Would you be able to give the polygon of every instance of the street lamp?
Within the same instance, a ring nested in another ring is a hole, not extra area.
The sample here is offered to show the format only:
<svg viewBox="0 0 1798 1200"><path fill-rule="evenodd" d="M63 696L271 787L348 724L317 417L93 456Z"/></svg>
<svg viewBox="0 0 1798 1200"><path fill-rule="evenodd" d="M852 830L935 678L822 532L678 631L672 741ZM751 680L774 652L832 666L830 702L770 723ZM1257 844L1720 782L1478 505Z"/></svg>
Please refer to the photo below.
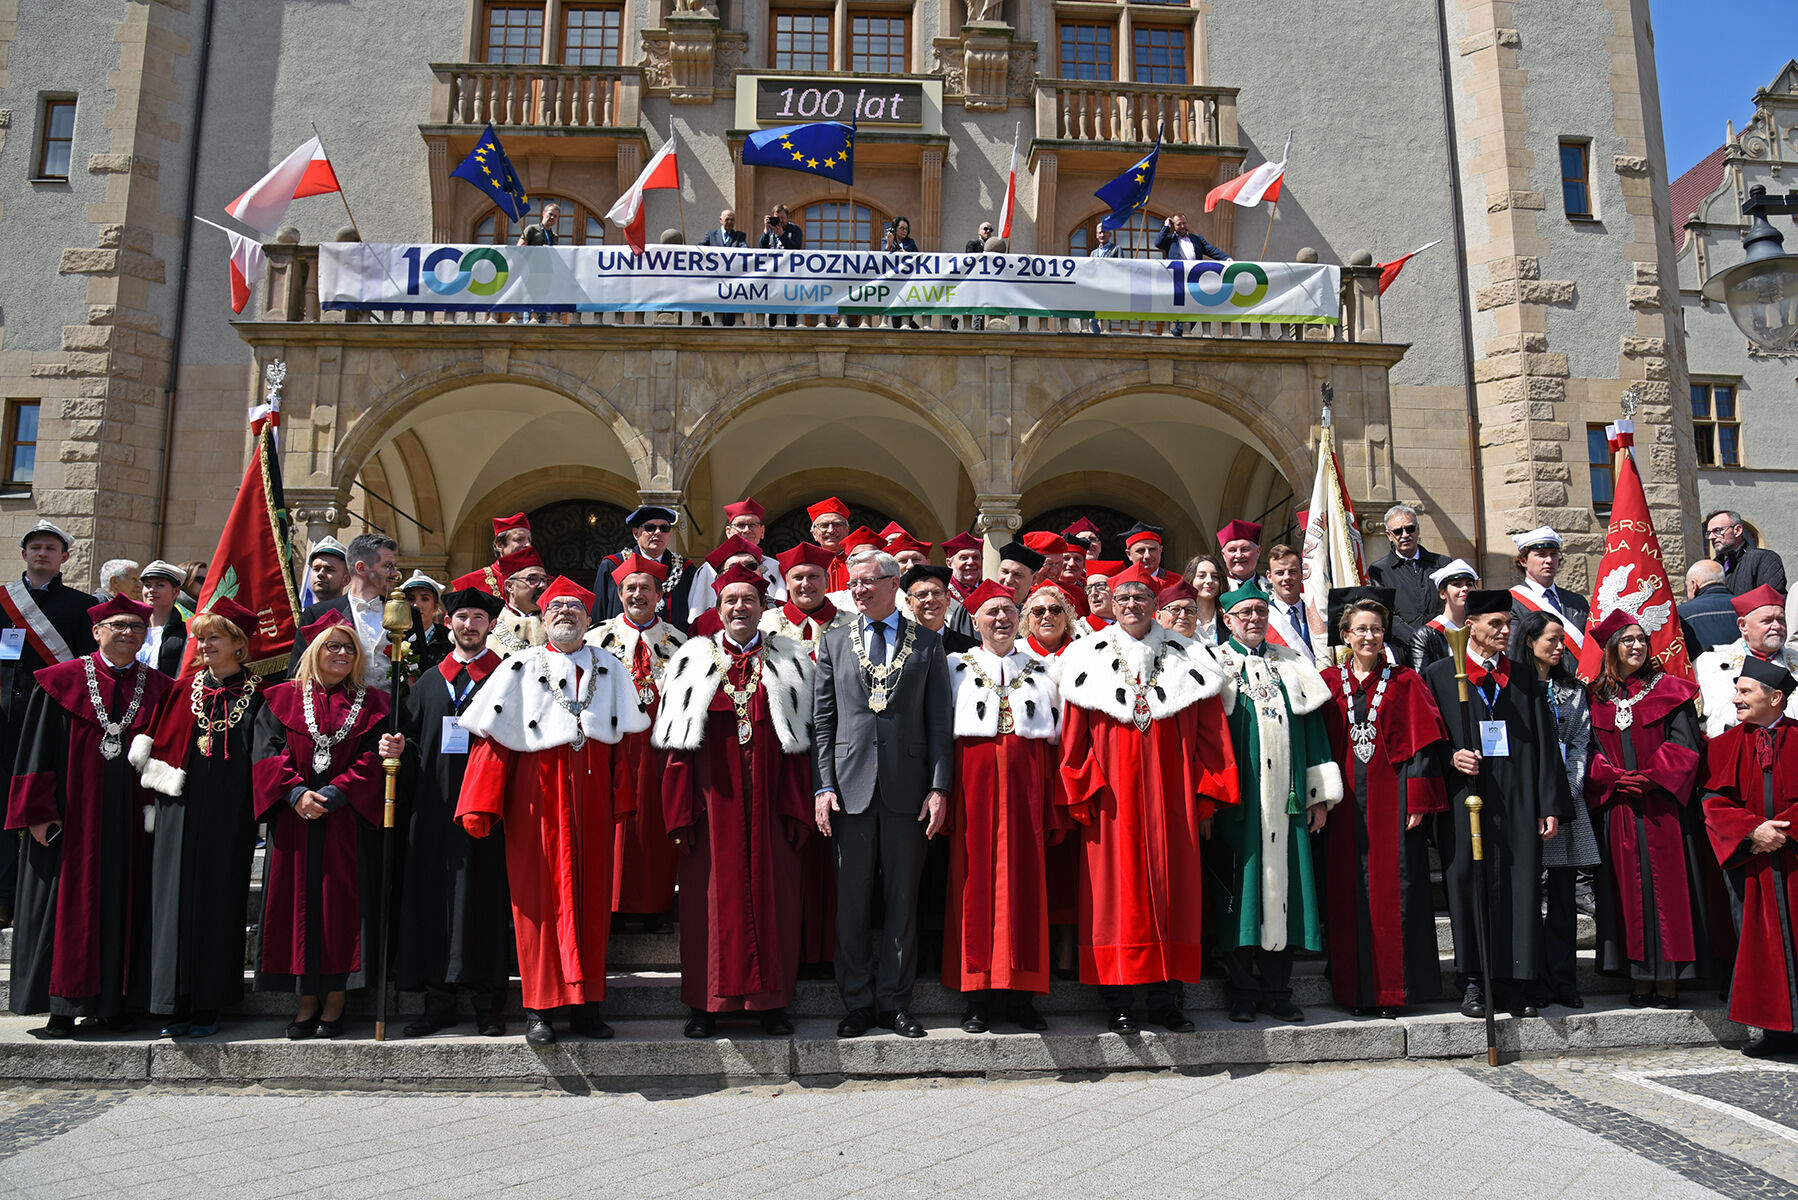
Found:
<svg viewBox="0 0 1798 1200"><path fill-rule="evenodd" d="M1742 239L1745 261L1709 278L1701 288L1705 300L1724 302L1734 323L1753 343L1766 350L1786 350L1798 342L1798 256L1784 253L1783 237L1767 220L1768 215L1798 214L1798 189L1779 197L1769 197L1764 186L1752 185L1741 211L1751 222Z"/></svg>

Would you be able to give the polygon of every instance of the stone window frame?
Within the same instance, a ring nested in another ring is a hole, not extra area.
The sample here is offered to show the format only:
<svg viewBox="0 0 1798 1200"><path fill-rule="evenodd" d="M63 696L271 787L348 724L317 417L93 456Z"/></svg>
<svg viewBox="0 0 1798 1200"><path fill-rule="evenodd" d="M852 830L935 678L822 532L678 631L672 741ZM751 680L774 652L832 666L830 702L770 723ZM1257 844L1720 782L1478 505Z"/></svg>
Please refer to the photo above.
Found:
<svg viewBox="0 0 1798 1200"><path fill-rule="evenodd" d="M1600 221L1600 217L1592 172L1592 143L1590 138L1563 137L1558 140L1557 157L1557 168L1559 172L1564 216L1570 221L1583 223ZM1574 211L1568 204L1568 186L1578 186L1584 194L1586 208L1582 211ZM1568 175L1566 157L1569 150L1579 153L1583 176Z"/></svg>
<svg viewBox="0 0 1798 1200"><path fill-rule="evenodd" d="M1058 79L1073 78L1062 74L1062 26L1067 25L1108 25L1112 31L1112 71L1109 82L1136 83L1134 31L1138 22L1147 27L1185 28L1187 40L1186 59L1187 83L1179 86L1208 86L1207 19L1211 11L1208 0L1060 0L1054 6L1053 40L1047 50Z"/></svg>
<svg viewBox="0 0 1798 1200"><path fill-rule="evenodd" d="M76 119L78 115L78 94L71 92L48 92L40 94L38 110L39 120L33 162L34 172L30 182L66 184L73 169ZM50 173L48 160L52 146L66 146L69 160L61 173ZM67 137L52 136L53 125L57 112L65 108L69 114L69 131Z"/></svg>
<svg viewBox="0 0 1798 1200"><path fill-rule="evenodd" d="M1690 382L1695 449L1700 469L1736 470L1744 468L1741 435L1741 379L1734 377L1693 377ZM1727 390L1732 417L1726 420L1717 416L1717 393L1719 389ZM1733 461L1724 461L1723 436L1727 432L1733 442ZM1699 392L1704 392L1704 416L1699 412Z"/></svg>
<svg viewBox="0 0 1798 1200"><path fill-rule="evenodd" d="M3 460L0 464L0 473L5 476L0 482L0 494L15 496L31 494L34 486L36 450L41 436L41 400L34 398L10 398L5 402ZM15 479L15 461L19 449L30 446L32 459L30 471L32 479ZM28 441L20 438L20 427L27 411L32 414L32 436Z"/></svg>

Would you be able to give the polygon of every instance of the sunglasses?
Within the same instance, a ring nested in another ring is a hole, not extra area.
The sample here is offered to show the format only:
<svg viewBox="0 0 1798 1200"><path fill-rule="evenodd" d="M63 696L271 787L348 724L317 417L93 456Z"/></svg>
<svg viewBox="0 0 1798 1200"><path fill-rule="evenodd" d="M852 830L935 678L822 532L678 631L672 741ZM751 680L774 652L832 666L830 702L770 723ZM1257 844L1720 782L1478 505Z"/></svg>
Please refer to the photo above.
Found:
<svg viewBox="0 0 1798 1200"><path fill-rule="evenodd" d="M660 533L667 533L671 532L672 526L666 523L661 523L647 523L638 527L640 531L651 534Z"/></svg>
<svg viewBox="0 0 1798 1200"><path fill-rule="evenodd" d="M1414 525L1399 527L1391 527L1386 531L1390 534L1397 537L1402 537L1414 535L1418 532L1418 526Z"/></svg>
<svg viewBox="0 0 1798 1200"><path fill-rule="evenodd" d="M1026 615L1033 617L1043 617L1060 612L1060 608L1038 607L1032 607L1025 610Z"/></svg>

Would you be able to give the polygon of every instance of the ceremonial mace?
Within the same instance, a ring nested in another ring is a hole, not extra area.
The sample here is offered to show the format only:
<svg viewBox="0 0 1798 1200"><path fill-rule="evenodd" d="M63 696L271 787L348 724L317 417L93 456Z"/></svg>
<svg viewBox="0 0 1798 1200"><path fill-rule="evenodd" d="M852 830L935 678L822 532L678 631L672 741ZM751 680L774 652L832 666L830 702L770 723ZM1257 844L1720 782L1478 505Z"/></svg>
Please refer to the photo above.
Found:
<svg viewBox="0 0 1798 1200"><path fill-rule="evenodd" d="M379 947L376 968L376 1008L375 1041L385 1041L388 998L387 982L391 928L392 866L394 858L397 777L402 762L398 757L383 758L384 784L384 802L382 826L382 869L380 879ZM412 627L413 613L403 591L396 588L383 606L382 622L388 641L390 706L388 733L398 735L400 718L398 687L402 668L403 642Z"/></svg>
<svg viewBox="0 0 1798 1200"><path fill-rule="evenodd" d="M1474 910L1483 981L1487 1058L1489 1066L1498 1066L1498 1053L1492 968L1481 818L1483 802L1477 791L1478 776L1473 779L1473 789L1464 801L1469 817L1471 855L1473 860L1476 892ZM1474 720L1471 707L1470 686L1467 671L1467 646L1470 631L1465 625L1459 629L1444 631L1454 659L1462 718L1464 740L1473 748Z"/></svg>

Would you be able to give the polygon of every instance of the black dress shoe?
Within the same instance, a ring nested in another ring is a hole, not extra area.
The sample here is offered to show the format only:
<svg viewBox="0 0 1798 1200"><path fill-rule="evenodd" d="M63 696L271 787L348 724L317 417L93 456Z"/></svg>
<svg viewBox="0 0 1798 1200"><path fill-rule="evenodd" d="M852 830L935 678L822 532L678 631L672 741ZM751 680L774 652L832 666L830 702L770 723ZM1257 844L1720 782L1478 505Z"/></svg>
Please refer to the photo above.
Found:
<svg viewBox="0 0 1798 1200"><path fill-rule="evenodd" d="M1033 1001L1025 1000L1008 1006L1006 1014L1009 1021L1025 1030L1035 1032L1045 1031L1048 1027L1047 1022L1035 1007Z"/></svg>
<svg viewBox="0 0 1798 1200"><path fill-rule="evenodd" d="M980 1034L989 1032L989 1023L986 1015L978 1005L970 1005L966 1010L960 1022L961 1031L971 1034Z"/></svg>
<svg viewBox="0 0 1798 1200"><path fill-rule="evenodd" d="M1228 1016L1231 1021L1241 1023L1249 1023L1256 1020L1256 1005L1252 999L1240 999L1231 1001L1228 1011Z"/></svg>
<svg viewBox="0 0 1798 1200"><path fill-rule="evenodd" d="M504 1036L506 1032L506 1023L502 1015L494 1014L489 1014L478 1019L478 1032L485 1037L497 1037Z"/></svg>
<svg viewBox="0 0 1798 1200"><path fill-rule="evenodd" d="M865 1035L875 1023L873 1010L865 1008L857 1008L851 1010L841 1019L837 1028L837 1037L842 1038L855 1038Z"/></svg>
<svg viewBox="0 0 1798 1200"><path fill-rule="evenodd" d="M296 1020L288 1024L285 1031L285 1036L290 1040L304 1040L313 1038L317 1033L321 1022L317 1016L306 1020Z"/></svg>
<svg viewBox="0 0 1798 1200"><path fill-rule="evenodd" d="M717 1019L715 1014L700 1009L691 1009L689 1018L683 1029L683 1036L692 1039L705 1039L715 1037L717 1033Z"/></svg>
<svg viewBox="0 0 1798 1200"><path fill-rule="evenodd" d="M1653 1007L1660 1009L1677 1009L1679 1005L1678 996L1656 993L1653 1002Z"/></svg>
<svg viewBox="0 0 1798 1200"><path fill-rule="evenodd" d="M1523 1003L1515 1015L1525 1018L1532 1018L1540 1016L1539 1011L1536 1005L1532 1003Z"/></svg>
<svg viewBox="0 0 1798 1200"><path fill-rule="evenodd" d="M1557 997L1555 1003L1573 1009L1582 1009L1586 1006L1583 997L1576 993Z"/></svg>
<svg viewBox="0 0 1798 1200"><path fill-rule="evenodd" d="M1288 1022L1301 1022L1305 1020L1305 1013L1289 996L1259 1004L1258 1008L1280 1020Z"/></svg>
<svg viewBox="0 0 1798 1200"><path fill-rule="evenodd" d="M454 1014L436 1013L428 1011L420 1017L404 1026L402 1032L405 1037L413 1038L430 1036L443 1030L455 1026L458 1022Z"/></svg>
<svg viewBox="0 0 1798 1200"><path fill-rule="evenodd" d="M1147 1019L1152 1023L1162 1027L1170 1032L1179 1033L1189 1033L1195 1029L1195 1025L1179 1008L1170 1006L1150 1012Z"/></svg>
<svg viewBox="0 0 1798 1200"><path fill-rule="evenodd" d="M48 1017L46 1024L38 1033L42 1038L61 1040L73 1038L76 1030L76 1020L71 1016L53 1014Z"/></svg>
<svg viewBox="0 0 1798 1200"><path fill-rule="evenodd" d="M525 1039L528 1045L541 1046L556 1043L557 1036L552 1023L545 1014L532 1010L526 1010L526 1018Z"/></svg>
<svg viewBox="0 0 1798 1200"><path fill-rule="evenodd" d="M1764 1030L1760 1039L1746 1046L1741 1050L1744 1056L1755 1059L1784 1058L1798 1053L1798 1035L1786 1031Z"/></svg>
<svg viewBox="0 0 1798 1200"><path fill-rule="evenodd" d="M1109 1031L1125 1036L1133 1036L1140 1033L1140 1027L1129 1009L1117 1009L1112 1011L1107 1026Z"/></svg>
<svg viewBox="0 0 1798 1200"><path fill-rule="evenodd" d="M578 1035L596 1040L609 1040L615 1036L615 1031L595 1010L596 1005L583 1005L570 1022L570 1031Z"/></svg>
<svg viewBox="0 0 1798 1200"><path fill-rule="evenodd" d="M1463 1000L1460 1006L1460 1012L1465 1016L1471 1018L1483 1018L1486 1014L1486 1004L1483 992L1479 985L1469 983L1466 988Z"/></svg>
<svg viewBox="0 0 1798 1200"><path fill-rule="evenodd" d="M10 902L0 902L0 929L10 928L13 924L14 914L14 905Z"/></svg>
<svg viewBox="0 0 1798 1200"><path fill-rule="evenodd" d="M1649 1008L1653 1002L1653 993L1648 991L1632 992L1629 998L1629 1004L1636 1008Z"/></svg>
<svg viewBox="0 0 1798 1200"><path fill-rule="evenodd" d="M759 1014L760 1025L763 1033L772 1036L793 1036L794 1026L786 1009L783 1007L765 1011Z"/></svg>
<svg viewBox="0 0 1798 1200"><path fill-rule="evenodd" d="M907 1010L901 1009L892 1014L887 1027L900 1036L907 1038L922 1038L926 1036L926 1029L909 1014Z"/></svg>
<svg viewBox="0 0 1798 1200"><path fill-rule="evenodd" d="M344 1024L344 1019L341 1013L338 1018L331 1020L320 1019L317 1024L316 1035L319 1039L333 1039L342 1035Z"/></svg>

